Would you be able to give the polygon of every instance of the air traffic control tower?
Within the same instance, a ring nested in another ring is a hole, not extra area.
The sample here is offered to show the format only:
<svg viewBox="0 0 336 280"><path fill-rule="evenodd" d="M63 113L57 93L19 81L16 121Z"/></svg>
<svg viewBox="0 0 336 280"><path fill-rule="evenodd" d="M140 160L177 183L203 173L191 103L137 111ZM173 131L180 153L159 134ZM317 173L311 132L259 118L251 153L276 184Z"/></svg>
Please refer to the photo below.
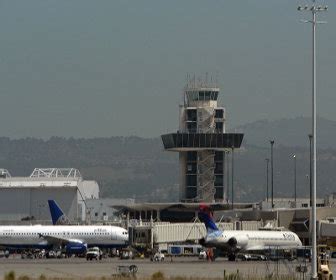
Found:
<svg viewBox="0 0 336 280"><path fill-rule="evenodd" d="M194 79L187 84L184 91L184 104L180 106L180 125L179 130L175 133L166 134L161 136L165 150L170 151L179 152L180 170L180 184L179 193L180 201L189 202L223 202L227 200L224 173L225 151L240 148L243 137L243 133L225 133L225 123L226 119L225 108L218 106L219 88L215 85L211 85Z"/></svg>

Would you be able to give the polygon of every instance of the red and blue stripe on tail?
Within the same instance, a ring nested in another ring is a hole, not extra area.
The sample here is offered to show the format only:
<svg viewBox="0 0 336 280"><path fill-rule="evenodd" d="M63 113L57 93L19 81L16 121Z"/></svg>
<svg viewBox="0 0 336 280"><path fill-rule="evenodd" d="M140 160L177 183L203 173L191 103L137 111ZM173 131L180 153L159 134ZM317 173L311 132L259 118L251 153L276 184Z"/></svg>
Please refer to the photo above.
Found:
<svg viewBox="0 0 336 280"><path fill-rule="evenodd" d="M218 227L216 225L213 219L213 214L209 206L205 205L206 204L201 204L199 210L199 216L200 220L204 223L208 234L216 231L220 231Z"/></svg>

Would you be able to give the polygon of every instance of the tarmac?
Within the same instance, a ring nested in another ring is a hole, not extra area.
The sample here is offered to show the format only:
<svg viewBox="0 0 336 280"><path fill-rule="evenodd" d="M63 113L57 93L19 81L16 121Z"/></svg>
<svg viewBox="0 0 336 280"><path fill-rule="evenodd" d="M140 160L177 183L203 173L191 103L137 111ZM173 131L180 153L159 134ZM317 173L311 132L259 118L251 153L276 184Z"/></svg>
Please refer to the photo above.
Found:
<svg viewBox="0 0 336 280"><path fill-rule="evenodd" d="M136 265L138 270L136 276L140 278L150 276L154 273L159 271L163 272L165 276L180 276L204 278L223 278L224 274L234 273L238 270L241 275L254 275L259 276L283 274L296 274L296 267L300 265L304 266L305 262L293 261L257 261L246 262L242 261L230 262L225 259L218 258L215 262L210 262L193 257L179 257L169 258L162 262L152 262L148 259L122 260L115 258L109 258L98 261L87 261L83 258L57 259L23 259L12 257L6 259L4 258L0 259L0 277L4 277L5 274L13 270L17 276L28 276L36 279L42 275L49 277L77 278L90 277L94 278L103 277L109 277L120 274L121 271L128 272L130 265ZM331 260L331 266L335 276L336 271L336 260ZM310 263L306 263L309 271Z"/></svg>

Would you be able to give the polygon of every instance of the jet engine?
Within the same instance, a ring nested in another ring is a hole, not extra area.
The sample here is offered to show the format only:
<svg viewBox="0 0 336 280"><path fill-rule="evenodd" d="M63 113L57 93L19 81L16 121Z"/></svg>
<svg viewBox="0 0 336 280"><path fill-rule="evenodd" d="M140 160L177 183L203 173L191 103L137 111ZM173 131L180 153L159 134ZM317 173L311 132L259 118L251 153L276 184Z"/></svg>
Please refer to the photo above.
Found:
<svg viewBox="0 0 336 280"><path fill-rule="evenodd" d="M238 235L234 237L232 237L230 238L227 243L228 244L230 248L235 249L237 248L238 249L244 248L248 243L248 237L245 235Z"/></svg>
<svg viewBox="0 0 336 280"><path fill-rule="evenodd" d="M87 248L87 244L80 242L70 242L65 245L65 250L67 254L81 254L86 252Z"/></svg>

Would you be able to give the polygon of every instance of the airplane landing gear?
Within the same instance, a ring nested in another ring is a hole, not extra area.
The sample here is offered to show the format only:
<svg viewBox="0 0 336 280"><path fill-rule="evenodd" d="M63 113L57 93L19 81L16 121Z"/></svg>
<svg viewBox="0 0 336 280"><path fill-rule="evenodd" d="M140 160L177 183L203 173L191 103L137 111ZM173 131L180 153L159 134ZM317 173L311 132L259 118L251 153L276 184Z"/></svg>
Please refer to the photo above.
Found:
<svg viewBox="0 0 336 280"><path fill-rule="evenodd" d="M236 255L234 253L230 253L228 256L228 260L231 261L235 261L236 259Z"/></svg>

